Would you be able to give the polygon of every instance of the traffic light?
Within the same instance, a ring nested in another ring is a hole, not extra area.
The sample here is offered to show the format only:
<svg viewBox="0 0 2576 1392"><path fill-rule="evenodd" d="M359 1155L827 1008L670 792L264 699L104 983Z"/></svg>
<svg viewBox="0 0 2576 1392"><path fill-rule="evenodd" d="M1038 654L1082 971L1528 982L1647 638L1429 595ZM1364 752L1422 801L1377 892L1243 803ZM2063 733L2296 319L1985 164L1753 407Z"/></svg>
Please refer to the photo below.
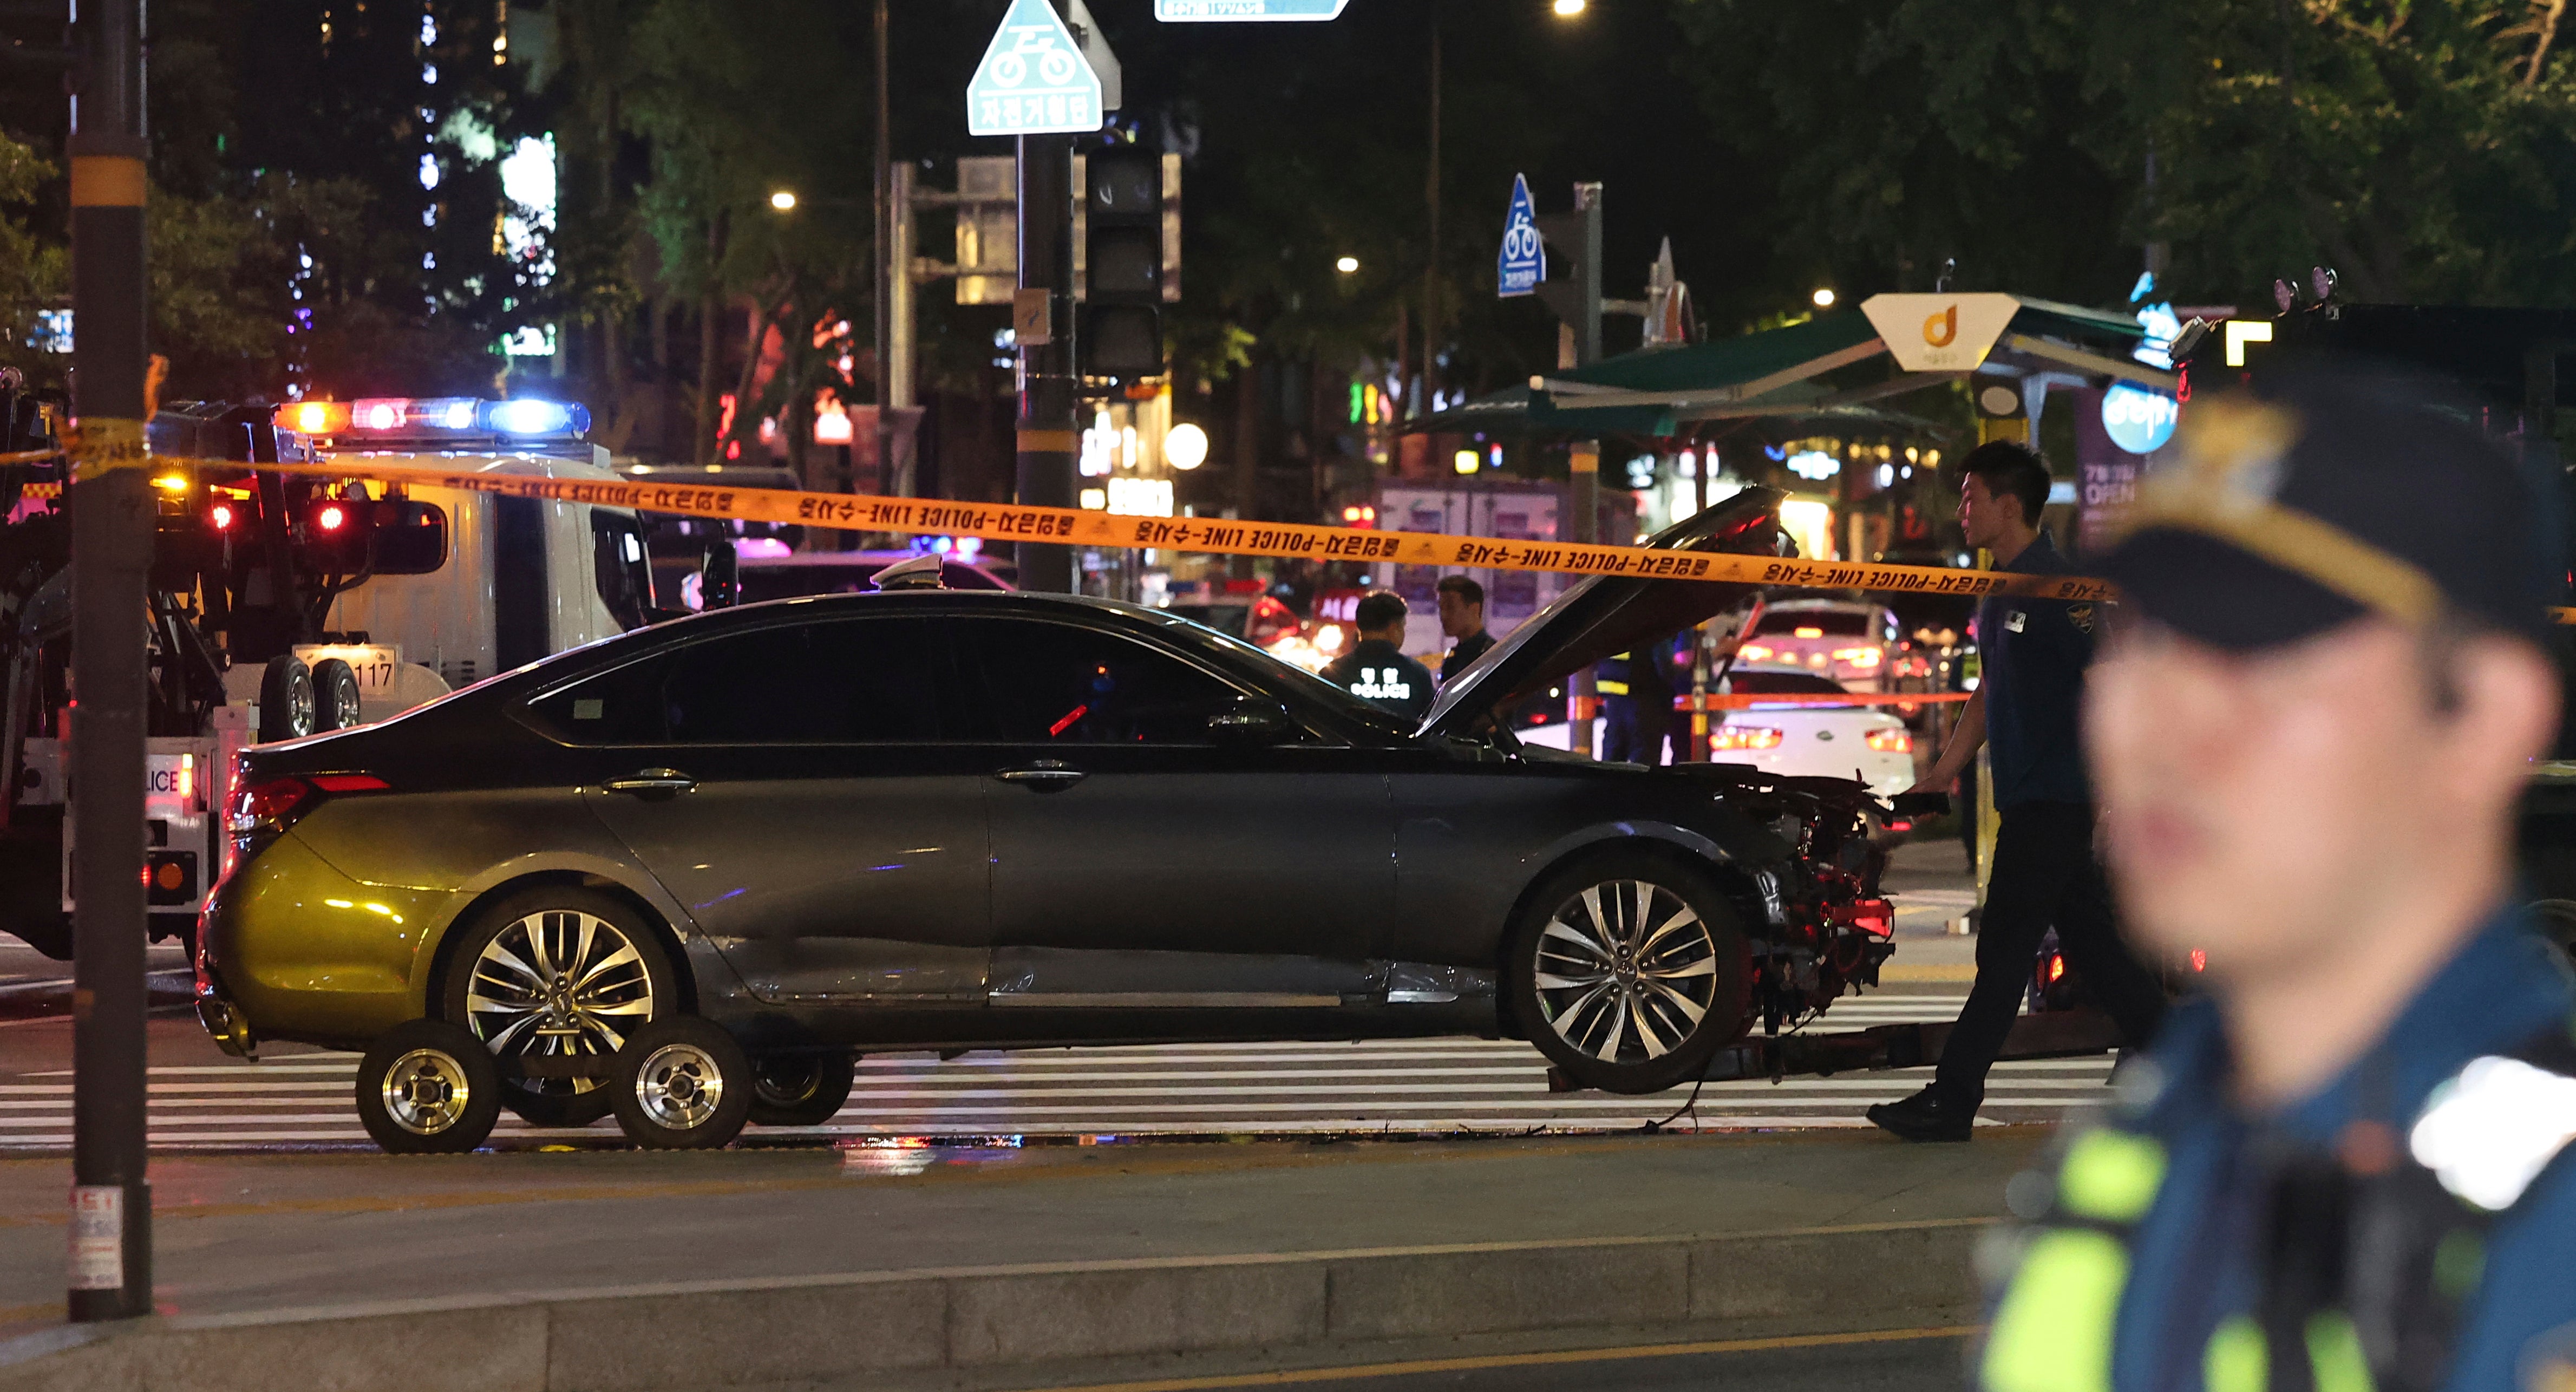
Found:
<svg viewBox="0 0 2576 1392"><path fill-rule="evenodd" d="M1601 184L1592 182L1575 184L1576 209L1568 213L1539 215L1533 220L1555 256L1550 277L1536 287L1537 293L1572 332L1573 367L1587 366L1600 359L1602 306L1601 271L1603 227Z"/></svg>
<svg viewBox="0 0 2576 1392"><path fill-rule="evenodd" d="M1087 376L1132 379L1159 375L1165 370L1159 306L1179 296L1179 158L1123 144L1077 158L1074 245L1074 297L1083 307L1076 337L1079 372Z"/></svg>

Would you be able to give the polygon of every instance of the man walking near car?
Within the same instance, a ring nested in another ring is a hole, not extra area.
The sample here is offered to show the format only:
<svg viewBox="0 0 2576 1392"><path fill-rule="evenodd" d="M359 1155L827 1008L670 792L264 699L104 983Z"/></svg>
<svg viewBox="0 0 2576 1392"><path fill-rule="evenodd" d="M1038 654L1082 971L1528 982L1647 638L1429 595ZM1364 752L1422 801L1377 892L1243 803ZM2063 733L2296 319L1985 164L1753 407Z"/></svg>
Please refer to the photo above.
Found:
<svg viewBox="0 0 2576 1392"><path fill-rule="evenodd" d="M1980 605L1976 636L1983 659L1982 679L1934 767L1910 792L1947 791L1982 745L1989 747L1992 800L2000 819L1977 944L1975 981L1946 1044L1933 1082L1911 1098L1870 1107L1869 1120L1910 1141L1965 1141L1982 1102L1985 1081L2018 1012L2041 940L2051 927L2087 990L2114 1018L2130 1046L2143 1045L2163 1014L2162 986L2119 941L2106 877L2094 850L2094 818L2078 729L2086 670L2093 657L2095 616L2090 604L1998 594ZM1993 440L1971 451L1964 463L1959 524L1969 545L1991 550L1997 569L2028 574L2067 574L2068 565L2038 523L2051 480L2039 455L2019 443Z"/></svg>

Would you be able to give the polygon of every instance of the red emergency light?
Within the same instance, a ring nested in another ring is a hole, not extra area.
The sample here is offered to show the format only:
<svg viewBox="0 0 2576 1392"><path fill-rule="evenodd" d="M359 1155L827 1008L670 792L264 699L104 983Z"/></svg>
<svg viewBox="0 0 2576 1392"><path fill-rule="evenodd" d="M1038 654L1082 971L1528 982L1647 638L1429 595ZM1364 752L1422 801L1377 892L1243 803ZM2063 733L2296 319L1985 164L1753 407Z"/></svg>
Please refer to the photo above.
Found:
<svg viewBox="0 0 2576 1392"><path fill-rule="evenodd" d="M208 514L211 525L218 531L229 530L237 518L232 506L225 503L217 503L211 507Z"/></svg>
<svg viewBox="0 0 2576 1392"><path fill-rule="evenodd" d="M325 532L336 532L347 523L347 511L338 503L329 503L320 508L315 517L316 525Z"/></svg>

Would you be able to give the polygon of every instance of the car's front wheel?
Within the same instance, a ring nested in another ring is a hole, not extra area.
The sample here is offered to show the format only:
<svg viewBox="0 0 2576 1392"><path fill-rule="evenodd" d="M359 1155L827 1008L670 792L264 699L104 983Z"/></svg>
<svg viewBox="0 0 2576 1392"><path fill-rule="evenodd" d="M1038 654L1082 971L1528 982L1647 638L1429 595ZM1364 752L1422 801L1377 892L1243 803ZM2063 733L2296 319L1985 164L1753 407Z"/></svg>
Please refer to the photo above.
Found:
<svg viewBox="0 0 2576 1392"><path fill-rule="evenodd" d="M1540 1050L1576 1085L1628 1095L1663 1091L1701 1075L1717 1050L1740 1036L1744 1027L1747 944L1730 903L1704 876L1657 857L1624 853L1594 858L1552 877L1533 894L1510 939L1506 976L1516 1012Z"/></svg>
<svg viewBox="0 0 2576 1392"><path fill-rule="evenodd" d="M679 996L676 971L658 938L631 907L603 895L568 886L546 886L512 895L478 916L454 946L445 980L444 1017L464 1025L484 1042L500 1063L502 1103L534 1126L585 1127L608 1115L615 1054L638 1029L677 1011Z"/></svg>

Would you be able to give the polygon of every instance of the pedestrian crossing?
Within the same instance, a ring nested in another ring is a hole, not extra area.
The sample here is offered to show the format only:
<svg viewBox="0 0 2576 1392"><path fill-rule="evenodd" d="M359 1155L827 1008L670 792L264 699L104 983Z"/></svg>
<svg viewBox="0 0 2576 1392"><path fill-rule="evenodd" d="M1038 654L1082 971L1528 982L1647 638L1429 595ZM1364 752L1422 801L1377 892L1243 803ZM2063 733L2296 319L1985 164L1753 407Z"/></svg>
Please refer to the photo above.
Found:
<svg viewBox="0 0 2576 1392"><path fill-rule="evenodd" d="M885 1054L861 1059L850 1100L830 1123L813 1128L751 1128L745 1141L898 1145L928 1140L1047 1141L1294 1134L1417 1135L1627 1132L1656 1122L1671 1130L1708 1131L1862 1126L1865 1106L1907 1095L1927 1081L1928 1069L1789 1079L1715 1082L1649 1097L1547 1092L1545 1060L1526 1042L1443 1038L1335 1043L1206 1044L977 1052L944 1061L927 1054ZM147 1134L162 1152L368 1145L352 1104L355 1054L306 1052L262 1061L155 1067L150 1071ZM2050 1121L2103 1098L2107 1058L2003 1063L1992 1076L1984 1122ZM0 1079L0 1152L59 1151L71 1142L71 1077L64 1072L34 1072ZM1954 1018L1959 996L1928 994L1848 998L1808 1028L1822 1032ZM623 1144L611 1120L580 1130L535 1128L506 1113L491 1142L504 1147Z"/></svg>

